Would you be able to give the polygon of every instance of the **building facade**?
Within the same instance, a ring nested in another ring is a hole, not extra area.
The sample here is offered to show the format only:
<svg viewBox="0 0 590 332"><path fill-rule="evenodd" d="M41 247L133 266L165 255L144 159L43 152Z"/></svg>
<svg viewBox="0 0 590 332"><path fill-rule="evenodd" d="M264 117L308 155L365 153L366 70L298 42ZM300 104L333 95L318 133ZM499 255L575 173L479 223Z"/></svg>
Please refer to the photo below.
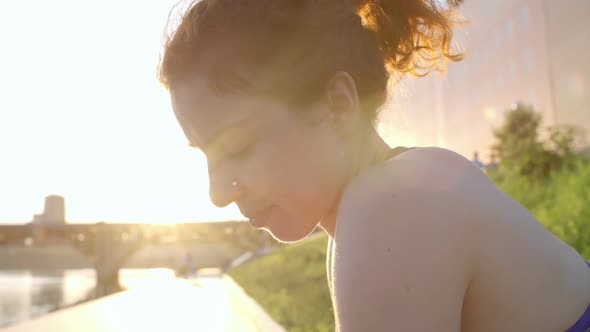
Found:
<svg viewBox="0 0 590 332"><path fill-rule="evenodd" d="M503 113L510 110L516 102L531 104L543 116L544 126L558 124L575 124L590 132L590 30L586 26L590 20L590 0L569 0L563 3L545 0L466 0L461 11L470 22L455 33L455 41L465 52L466 60L456 63L451 63L445 75L434 73L424 78L405 80L395 93L392 112L386 112L384 123L396 123L391 130L412 134L401 139L403 143L424 146L440 146L452 149L468 157L478 150L483 160L488 160L493 137L493 129L502 123Z"/></svg>

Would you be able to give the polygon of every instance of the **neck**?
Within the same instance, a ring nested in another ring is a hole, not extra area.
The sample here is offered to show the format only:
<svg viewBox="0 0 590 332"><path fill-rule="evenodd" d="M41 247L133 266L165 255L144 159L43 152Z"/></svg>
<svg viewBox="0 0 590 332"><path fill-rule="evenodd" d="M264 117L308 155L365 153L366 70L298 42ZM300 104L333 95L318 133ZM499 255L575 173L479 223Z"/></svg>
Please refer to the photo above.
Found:
<svg viewBox="0 0 590 332"><path fill-rule="evenodd" d="M371 125L364 135L359 135L362 137L352 144L350 163L351 166L347 176L346 184L339 195L337 200L333 205L329 214L321 220L319 225L334 239L337 220L337 214L341 199L348 186L353 179L376 165L386 160L391 148L380 136Z"/></svg>

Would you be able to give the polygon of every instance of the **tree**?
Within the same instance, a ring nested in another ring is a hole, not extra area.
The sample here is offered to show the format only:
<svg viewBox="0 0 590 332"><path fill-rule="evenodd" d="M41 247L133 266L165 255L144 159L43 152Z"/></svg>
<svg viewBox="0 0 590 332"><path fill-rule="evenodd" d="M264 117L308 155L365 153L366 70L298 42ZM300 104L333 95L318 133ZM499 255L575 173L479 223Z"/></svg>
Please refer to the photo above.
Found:
<svg viewBox="0 0 590 332"><path fill-rule="evenodd" d="M494 131L495 142L491 148L501 161L500 167L503 172L516 173L520 175L536 177L546 177L553 171L570 164L576 157L575 146L583 141L583 131L577 127L570 125L555 126L547 128L548 133L545 140L540 139L542 118L540 114L536 112L532 106L521 103L517 103L505 116L505 123Z"/></svg>
<svg viewBox="0 0 590 332"><path fill-rule="evenodd" d="M576 151L575 147L580 147L584 145L586 136L584 131L579 127L572 125L560 125L548 128L548 142L549 148L556 152L562 159L569 160L575 159Z"/></svg>

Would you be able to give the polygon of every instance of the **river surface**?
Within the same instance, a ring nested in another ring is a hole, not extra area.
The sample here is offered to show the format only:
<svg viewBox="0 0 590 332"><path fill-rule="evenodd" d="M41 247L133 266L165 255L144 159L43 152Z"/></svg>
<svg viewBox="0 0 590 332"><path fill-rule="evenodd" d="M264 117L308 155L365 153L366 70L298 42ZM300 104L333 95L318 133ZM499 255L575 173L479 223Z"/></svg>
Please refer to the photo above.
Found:
<svg viewBox="0 0 590 332"><path fill-rule="evenodd" d="M95 283L95 274L93 269L82 269L78 270L58 270L38 271L16 270L0 270L0 327L9 325L28 320L58 309L84 301L92 297ZM174 271L167 269L122 269L120 273L121 285L126 288L130 288L146 286L166 280L174 279Z"/></svg>

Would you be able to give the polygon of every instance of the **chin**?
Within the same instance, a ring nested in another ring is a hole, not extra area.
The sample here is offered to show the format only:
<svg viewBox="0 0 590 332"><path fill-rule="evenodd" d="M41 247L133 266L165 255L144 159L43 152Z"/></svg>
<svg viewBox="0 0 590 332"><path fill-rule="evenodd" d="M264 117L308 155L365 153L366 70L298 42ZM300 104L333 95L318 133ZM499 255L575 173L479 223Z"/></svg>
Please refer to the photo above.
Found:
<svg viewBox="0 0 590 332"><path fill-rule="evenodd" d="M284 243L293 243L304 239L313 232L319 222L302 222L300 219L299 222L292 221L288 222L283 221L281 222L271 222L263 228L267 231L278 241Z"/></svg>

